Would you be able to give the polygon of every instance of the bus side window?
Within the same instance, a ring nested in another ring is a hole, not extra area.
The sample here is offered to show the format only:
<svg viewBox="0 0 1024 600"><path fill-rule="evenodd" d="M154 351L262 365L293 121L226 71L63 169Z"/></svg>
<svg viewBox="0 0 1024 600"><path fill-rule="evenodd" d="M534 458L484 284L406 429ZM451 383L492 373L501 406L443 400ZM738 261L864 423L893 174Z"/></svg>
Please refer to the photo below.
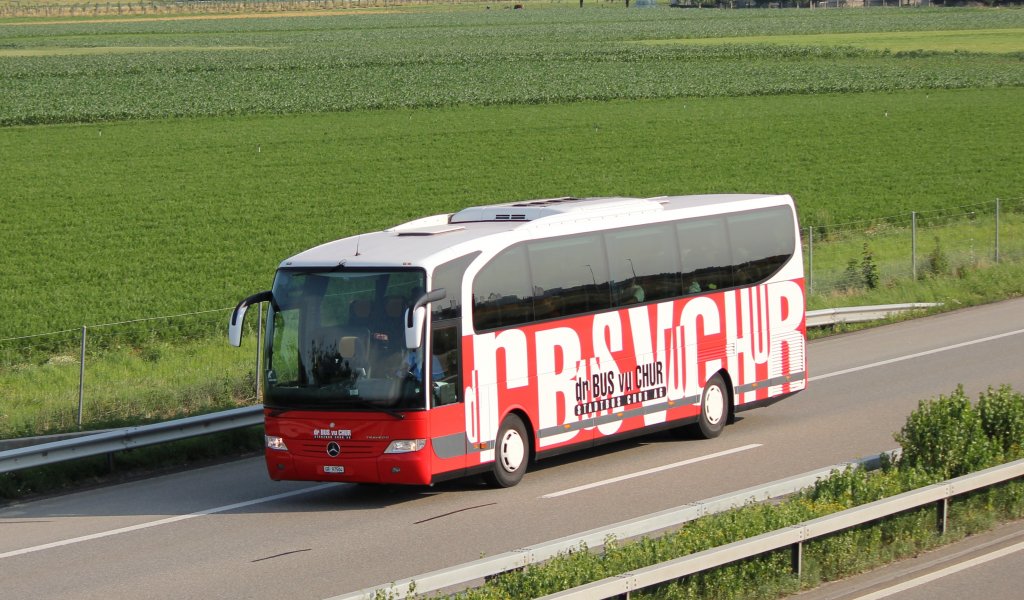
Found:
<svg viewBox="0 0 1024 600"><path fill-rule="evenodd" d="M535 301L542 301L541 308L552 312L544 317L568 316L607 309L611 306L608 269L602 238L597 234L586 234L548 240L539 240L528 243L529 263ZM549 306L548 299L554 300Z"/></svg>
<svg viewBox="0 0 1024 600"><path fill-rule="evenodd" d="M794 252L795 240L792 221L792 213L788 207L778 206L747 213L727 216L730 237L733 241L733 251L732 264L734 271L734 285L753 285L766 280L783 266Z"/></svg>
<svg viewBox="0 0 1024 600"><path fill-rule="evenodd" d="M703 293L732 287L732 264L729 248L729 240L724 219L717 217L704 218L682 221L676 225L680 248L682 280L683 291L688 294Z"/></svg>
<svg viewBox="0 0 1024 600"><path fill-rule="evenodd" d="M534 320L533 297L526 257L525 247L520 245L511 247L500 253L481 269L473 283L473 319L474 327L477 331L519 325Z"/></svg>
<svg viewBox="0 0 1024 600"><path fill-rule="evenodd" d="M438 266L435 270L432 277L431 289L437 289L442 288L446 290L446 295L444 299L431 304L432 319L436 321L450 319L459 319L462 315L462 285L466 270L469 264L479 256L480 252L476 251Z"/></svg>
<svg viewBox="0 0 1024 600"><path fill-rule="evenodd" d="M605 236L613 293L613 306L621 306L676 297L680 295L680 266L674 231L669 223L608 232Z"/></svg>
<svg viewBox="0 0 1024 600"><path fill-rule="evenodd" d="M458 353L459 349L459 329L456 323L435 325L432 332L431 357L431 405L435 407L461 402Z"/></svg>

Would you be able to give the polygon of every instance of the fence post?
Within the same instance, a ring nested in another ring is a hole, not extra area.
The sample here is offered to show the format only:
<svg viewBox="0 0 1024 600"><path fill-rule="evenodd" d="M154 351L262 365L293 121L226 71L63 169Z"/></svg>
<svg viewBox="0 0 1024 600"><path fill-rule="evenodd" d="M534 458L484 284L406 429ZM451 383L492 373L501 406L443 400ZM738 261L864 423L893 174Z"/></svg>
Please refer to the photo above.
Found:
<svg viewBox="0 0 1024 600"><path fill-rule="evenodd" d="M1000 199L996 197L995 216L995 261L998 265L1000 261L999 229L1000 223Z"/></svg>
<svg viewBox="0 0 1024 600"><path fill-rule="evenodd" d="M917 218L915 210L911 212L912 217L912 277L915 282L917 280L916 246Z"/></svg>
<svg viewBox="0 0 1024 600"><path fill-rule="evenodd" d="M77 422L79 429L81 429L83 421L84 387L85 369L86 349L87 327L83 324L81 331L80 371L79 391L78 414Z"/></svg>
<svg viewBox="0 0 1024 600"><path fill-rule="evenodd" d="M256 401L260 402L262 360L261 347L262 349L263 320L263 303L258 303L258 325L256 349Z"/></svg>
<svg viewBox="0 0 1024 600"><path fill-rule="evenodd" d="M813 292L813 227L809 225L808 230L808 271L806 275L807 279L807 290Z"/></svg>

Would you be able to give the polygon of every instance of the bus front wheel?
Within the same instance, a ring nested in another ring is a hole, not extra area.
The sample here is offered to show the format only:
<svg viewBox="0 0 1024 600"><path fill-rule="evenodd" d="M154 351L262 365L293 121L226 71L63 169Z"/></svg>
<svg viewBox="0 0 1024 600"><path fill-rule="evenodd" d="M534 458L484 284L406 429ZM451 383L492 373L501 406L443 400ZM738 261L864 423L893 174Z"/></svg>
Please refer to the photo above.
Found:
<svg viewBox="0 0 1024 600"><path fill-rule="evenodd" d="M524 424L521 418L514 414L510 414L503 420L498 432L495 450L495 460L493 464L492 471L486 474L486 479L493 487L511 487L519 483L526 471L530 456L529 438Z"/></svg>
<svg viewBox="0 0 1024 600"><path fill-rule="evenodd" d="M720 374L715 374L707 383L703 391L701 401L701 410L698 422L701 435L707 439L718 437L721 433L728 418L730 397L723 378Z"/></svg>

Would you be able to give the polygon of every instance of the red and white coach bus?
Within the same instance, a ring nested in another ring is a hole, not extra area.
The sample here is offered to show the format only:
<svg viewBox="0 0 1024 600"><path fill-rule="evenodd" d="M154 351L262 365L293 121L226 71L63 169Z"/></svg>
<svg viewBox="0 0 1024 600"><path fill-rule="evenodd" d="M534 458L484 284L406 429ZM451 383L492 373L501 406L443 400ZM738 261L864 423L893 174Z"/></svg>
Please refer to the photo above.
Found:
<svg viewBox="0 0 1024 600"><path fill-rule="evenodd" d="M424 484L481 472L497 487L518 484L531 460L631 435L694 424L705 438L716 437L737 412L769 404L806 387L804 279L795 208L788 195L697 195L653 198L562 198L474 207L324 244L283 261L270 290L243 300L231 315L229 339L238 346L247 305L269 302L263 371L267 468L271 479Z"/></svg>

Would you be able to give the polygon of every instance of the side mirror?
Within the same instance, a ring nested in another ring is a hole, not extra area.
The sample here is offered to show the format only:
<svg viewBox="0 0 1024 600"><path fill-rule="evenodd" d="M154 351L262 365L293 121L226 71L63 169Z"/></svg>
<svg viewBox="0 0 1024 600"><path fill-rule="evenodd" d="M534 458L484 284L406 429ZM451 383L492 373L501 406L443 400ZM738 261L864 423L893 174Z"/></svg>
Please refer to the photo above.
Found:
<svg viewBox="0 0 1024 600"><path fill-rule="evenodd" d="M417 300L413 306L405 311L405 339L407 349L413 350L421 347L423 339L424 324L426 320L426 304L444 299L446 296L446 292L444 288L439 288L426 293Z"/></svg>
<svg viewBox="0 0 1024 600"><path fill-rule="evenodd" d="M241 301L232 312L229 322L228 338L231 345L237 347L241 345L242 327L247 309L250 305L272 300L272 295L271 291L265 291L260 293L253 295Z"/></svg>
<svg viewBox="0 0 1024 600"><path fill-rule="evenodd" d="M422 344L423 328L426 316L426 308L422 306L406 309L406 316L405 339L406 348L412 350L419 348Z"/></svg>

